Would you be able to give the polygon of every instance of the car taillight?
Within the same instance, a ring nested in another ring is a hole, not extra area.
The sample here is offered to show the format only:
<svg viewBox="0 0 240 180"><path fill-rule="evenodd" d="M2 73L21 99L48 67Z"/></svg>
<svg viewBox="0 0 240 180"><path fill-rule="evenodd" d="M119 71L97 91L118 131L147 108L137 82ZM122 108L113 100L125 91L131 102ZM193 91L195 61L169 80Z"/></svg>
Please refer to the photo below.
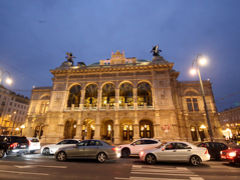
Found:
<svg viewBox="0 0 240 180"><path fill-rule="evenodd" d="M117 149L119 148L115 147L111 149L116 152L119 150Z"/></svg>
<svg viewBox="0 0 240 180"><path fill-rule="evenodd" d="M139 154L139 156L143 156L144 152L145 151L141 151Z"/></svg>
<svg viewBox="0 0 240 180"><path fill-rule="evenodd" d="M208 154L208 151L207 148L204 154Z"/></svg>
<svg viewBox="0 0 240 180"><path fill-rule="evenodd" d="M14 143L9 146L12 148L16 148L18 145L18 143Z"/></svg>

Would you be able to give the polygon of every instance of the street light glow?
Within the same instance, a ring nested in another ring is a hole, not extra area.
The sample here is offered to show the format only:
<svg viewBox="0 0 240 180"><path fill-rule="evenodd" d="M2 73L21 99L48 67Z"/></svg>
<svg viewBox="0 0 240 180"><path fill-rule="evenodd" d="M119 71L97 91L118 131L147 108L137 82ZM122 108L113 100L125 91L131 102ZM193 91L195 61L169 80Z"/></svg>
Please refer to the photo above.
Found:
<svg viewBox="0 0 240 180"><path fill-rule="evenodd" d="M9 85L11 85L13 81L12 79L8 77L9 78L6 78L5 82Z"/></svg>
<svg viewBox="0 0 240 180"><path fill-rule="evenodd" d="M196 69L192 68L191 70L190 68L190 74L192 75L196 75L197 72Z"/></svg>
<svg viewBox="0 0 240 180"><path fill-rule="evenodd" d="M200 57L198 60L199 65L204 66L207 64L207 58L205 57Z"/></svg>

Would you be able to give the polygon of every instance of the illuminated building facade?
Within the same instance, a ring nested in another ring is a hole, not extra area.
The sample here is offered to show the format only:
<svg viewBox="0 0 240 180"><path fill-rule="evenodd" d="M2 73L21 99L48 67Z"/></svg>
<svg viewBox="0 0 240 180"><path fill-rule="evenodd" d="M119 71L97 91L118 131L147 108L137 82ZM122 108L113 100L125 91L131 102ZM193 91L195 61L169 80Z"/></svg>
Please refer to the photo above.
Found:
<svg viewBox="0 0 240 180"><path fill-rule="evenodd" d="M8 89L1 85L0 86L0 134L8 135L12 133L13 134L20 134L20 126L25 123L25 122L27 115L29 104L30 99L21 95L18 95L14 92ZM18 131L14 130L19 127Z"/></svg>
<svg viewBox="0 0 240 180"><path fill-rule="evenodd" d="M41 141L45 143L58 141L65 138L88 139L100 139L113 142L116 144L125 143L135 139L146 137L164 140L174 140L197 141L209 139L205 114L199 83L198 81L193 81L181 82L177 80L179 73L172 68L174 64L167 61L161 56L154 56L152 60L139 60L136 58L126 58L124 52L112 53L111 58L87 66L81 62L74 66L71 61L66 61L59 67L50 71L53 76L53 86L33 89L26 127L24 133L28 136L36 136L41 137ZM219 138L220 127L214 101L211 85L210 81L204 81L204 85L209 112L215 138Z"/></svg>
<svg viewBox="0 0 240 180"><path fill-rule="evenodd" d="M219 117L220 123L223 129L223 133L224 135L227 139L232 138L234 138L234 136L240 136L240 108L238 105L238 107L227 109L219 113Z"/></svg>

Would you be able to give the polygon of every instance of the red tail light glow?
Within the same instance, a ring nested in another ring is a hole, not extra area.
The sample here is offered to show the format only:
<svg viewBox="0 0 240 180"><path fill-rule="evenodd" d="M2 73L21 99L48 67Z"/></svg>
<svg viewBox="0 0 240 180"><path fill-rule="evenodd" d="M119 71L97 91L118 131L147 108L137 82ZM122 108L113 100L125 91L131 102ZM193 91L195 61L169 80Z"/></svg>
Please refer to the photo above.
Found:
<svg viewBox="0 0 240 180"><path fill-rule="evenodd" d="M208 151L207 148L204 154L208 154Z"/></svg>
<svg viewBox="0 0 240 180"><path fill-rule="evenodd" d="M16 148L18 145L18 143L14 143L9 146L12 148Z"/></svg>
<svg viewBox="0 0 240 180"><path fill-rule="evenodd" d="M119 148L115 147L113 148L112 149L112 150L117 152L119 150L117 149Z"/></svg>

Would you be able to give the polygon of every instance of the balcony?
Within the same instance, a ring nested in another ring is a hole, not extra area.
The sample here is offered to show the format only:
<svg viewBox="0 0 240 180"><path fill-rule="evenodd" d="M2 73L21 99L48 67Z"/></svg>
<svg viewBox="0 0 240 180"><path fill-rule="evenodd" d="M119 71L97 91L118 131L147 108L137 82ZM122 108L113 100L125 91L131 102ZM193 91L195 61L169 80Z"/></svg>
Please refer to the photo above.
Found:
<svg viewBox="0 0 240 180"><path fill-rule="evenodd" d="M73 107L75 106L69 107L67 107L63 110L66 111L98 111L96 110L103 111L113 111L120 110L118 111L125 110L152 110L155 108L152 106L148 106L145 104L142 106L137 106L125 104L123 105L119 105L118 103L114 103L114 105L111 105L107 104L103 106L98 107L96 106L86 106L88 107L81 105L78 107Z"/></svg>

